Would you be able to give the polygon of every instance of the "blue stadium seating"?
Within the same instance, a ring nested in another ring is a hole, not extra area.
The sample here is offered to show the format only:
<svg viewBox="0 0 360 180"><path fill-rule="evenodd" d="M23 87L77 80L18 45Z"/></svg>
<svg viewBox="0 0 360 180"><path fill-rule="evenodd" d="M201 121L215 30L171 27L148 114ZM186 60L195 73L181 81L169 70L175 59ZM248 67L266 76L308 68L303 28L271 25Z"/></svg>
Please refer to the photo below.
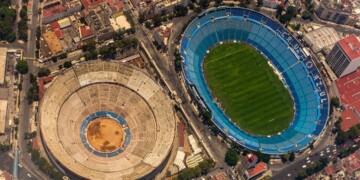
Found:
<svg viewBox="0 0 360 180"><path fill-rule="evenodd" d="M305 64L311 60L307 58L301 49L301 45L284 27L268 17L255 11L241 8L232 8L213 8L204 14L194 19L185 31L180 44L180 53L185 62L182 63L183 69L183 74L189 86L195 87L203 102L212 112L212 118L214 123L231 139L243 146L249 149L273 155L279 155L295 151L300 151L304 149L314 140L320 135L326 124L328 116L328 104L327 95L323 96L324 100L320 101L319 91L326 93L325 87L320 83L315 84L315 78L319 73L315 66L307 67ZM282 75L294 100L294 105L295 111L294 118L288 129L276 135L269 137L264 137L252 135L245 132L235 125L213 101L213 98L206 84L202 70L202 62L208 50L221 42L234 41L248 43L263 53ZM227 18L227 13L232 14Z"/></svg>

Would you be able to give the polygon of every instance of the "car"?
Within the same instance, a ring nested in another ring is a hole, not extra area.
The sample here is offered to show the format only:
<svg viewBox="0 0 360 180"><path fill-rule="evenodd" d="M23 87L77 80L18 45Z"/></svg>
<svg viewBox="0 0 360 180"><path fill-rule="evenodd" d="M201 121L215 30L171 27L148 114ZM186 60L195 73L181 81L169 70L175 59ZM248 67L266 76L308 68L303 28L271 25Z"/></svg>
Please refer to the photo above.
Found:
<svg viewBox="0 0 360 180"><path fill-rule="evenodd" d="M330 153L330 150L325 151L328 153Z"/></svg>
<svg viewBox="0 0 360 180"><path fill-rule="evenodd" d="M329 148L329 147L325 149L327 150L331 149Z"/></svg>
<svg viewBox="0 0 360 180"><path fill-rule="evenodd" d="M316 154L312 153L308 156L312 157L315 156L315 155Z"/></svg>
<svg viewBox="0 0 360 180"><path fill-rule="evenodd" d="M323 153L319 155L321 156L325 155L323 154Z"/></svg>
<svg viewBox="0 0 360 180"><path fill-rule="evenodd" d="M307 157L306 160L309 160L310 158L311 157Z"/></svg>
<svg viewBox="0 0 360 180"><path fill-rule="evenodd" d="M325 151L321 151L320 154L323 154L324 152Z"/></svg>
<svg viewBox="0 0 360 180"><path fill-rule="evenodd" d="M26 175L31 178L32 176L29 174Z"/></svg>
<svg viewBox="0 0 360 180"><path fill-rule="evenodd" d="M308 166L304 165L303 164L302 168L306 168Z"/></svg>
<svg viewBox="0 0 360 180"><path fill-rule="evenodd" d="M310 159L309 161L308 159L307 164L311 163Z"/></svg>
<svg viewBox="0 0 360 180"><path fill-rule="evenodd" d="M286 176L290 177L292 175L290 173Z"/></svg>
<svg viewBox="0 0 360 180"><path fill-rule="evenodd" d="M337 150L335 149L331 152L337 152Z"/></svg>

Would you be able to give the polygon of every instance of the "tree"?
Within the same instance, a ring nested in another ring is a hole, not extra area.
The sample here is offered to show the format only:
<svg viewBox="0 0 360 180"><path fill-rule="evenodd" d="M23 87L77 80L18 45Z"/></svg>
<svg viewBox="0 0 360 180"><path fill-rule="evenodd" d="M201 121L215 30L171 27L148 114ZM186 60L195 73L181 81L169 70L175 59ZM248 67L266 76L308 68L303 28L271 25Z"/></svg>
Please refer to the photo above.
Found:
<svg viewBox="0 0 360 180"><path fill-rule="evenodd" d="M303 170L300 170L295 178L297 180L302 180L306 178L307 176L308 178L308 175L306 171L302 169Z"/></svg>
<svg viewBox="0 0 360 180"><path fill-rule="evenodd" d="M340 131L336 137L335 140L335 144L340 145L341 145L346 142L346 141L348 138L347 134L345 132L341 131Z"/></svg>
<svg viewBox="0 0 360 180"><path fill-rule="evenodd" d="M19 118L14 118L14 124L17 125L18 125L20 121Z"/></svg>
<svg viewBox="0 0 360 180"><path fill-rule="evenodd" d="M278 5L276 9L276 18L278 18L282 15L283 9L284 8L280 5Z"/></svg>
<svg viewBox="0 0 360 180"><path fill-rule="evenodd" d="M225 162L230 166L235 166L237 163L239 159L239 158L235 150L231 149L229 149L226 153L225 158Z"/></svg>
<svg viewBox="0 0 360 180"><path fill-rule="evenodd" d="M16 65L16 70L21 74L26 74L28 71L28 66L27 61L23 60L20 60Z"/></svg>
<svg viewBox="0 0 360 180"><path fill-rule="evenodd" d="M357 138L358 136L359 138L359 131L356 126L354 126L350 128L347 133L348 134L348 138L353 139Z"/></svg>
<svg viewBox="0 0 360 180"><path fill-rule="evenodd" d="M210 0L200 0L199 4L201 8L205 9L209 6L210 2Z"/></svg>
<svg viewBox="0 0 360 180"><path fill-rule="evenodd" d="M83 45L81 48L83 52L89 52L87 51L93 52L91 51L96 51L96 42L93 40Z"/></svg>
<svg viewBox="0 0 360 180"><path fill-rule="evenodd" d="M158 14L154 16L152 20L153 22L154 27L156 27L160 26L162 21L162 17Z"/></svg>
<svg viewBox="0 0 360 180"><path fill-rule="evenodd" d="M30 76L30 82L31 84L36 83L37 79L37 77L31 73Z"/></svg>
<svg viewBox="0 0 360 180"><path fill-rule="evenodd" d="M151 23L148 21L145 22L145 27L149 29L151 28Z"/></svg>
<svg viewBox="0 0 360 180"><path fill-rule="evenodd" d="M223 1L224 0L215 0L216 6L219 6Z"/></svg>
<svg viewBox="0 0 360 180"><path fill-rule="evenodd" d="M68 68L72 67L72 65L71 61L65 61L63 65L64 68Z"/></svg>
<svg viewBox="0 0 360 180"><path fill-rule="evenodd" d="M38 73L38 77L46 77L50 75L51 73L50 69L42 67L42 68L39 69Z"/></svg>
<svg viewBox="0 0 360 180"><path fill-rule="evenodd" d="M283 155L281 156L281 160L284 164L285 163L288 161L290 155L288 154Z"/></svg>
<svg viewBox="0 0 360 180"><path fill-rule="evenodd" d="M339 98L335 97L332 97L331 100L331 104L332 102L333 106L337 108L340 107L340 103Z"/></svg>
<svg viewBox="0 0 360 180"><path fill-rule="evenodd" d="M40 157L40 153L36 150L32 150L31 155L31 157L32 161L36 163L39 159Z"/></svg>
<svg viewBox="0 0 360 180"><path fill-rule="evenodd" d="M259 7L263 6L263 0L257 0L257 6Z"/></svg>
<svg viewBox="0 0 360 180"><path fill-rule="evenodd" d="M144 21L145 23L145 17L144 13L140 13L138 19L138 21L141 25Z"/></svg>
<svg viewBox="0 0 360 180"><path fill-rule="evenodd" d="M174 7L174 12L176 17L185 16L187 15L188 11L187 7L180 5L178 5Z"/></svg>
<svg viewBox="0 0 360 180"><path fill-rule="evenodd" d="M294 153L290 153L289 160L290 162L294 161L295 158L295 154Z"/></svg>

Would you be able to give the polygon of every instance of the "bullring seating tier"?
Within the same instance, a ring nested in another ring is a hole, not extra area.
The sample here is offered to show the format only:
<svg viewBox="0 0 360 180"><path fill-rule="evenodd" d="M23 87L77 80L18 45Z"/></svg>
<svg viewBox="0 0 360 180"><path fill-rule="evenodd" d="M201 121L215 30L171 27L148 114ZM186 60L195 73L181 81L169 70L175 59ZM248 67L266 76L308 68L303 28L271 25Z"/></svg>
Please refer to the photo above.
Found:
<svg viewBox="0 0 360 180"><path fill-rule="evenodd" d="M170 151L174 139L175 121L174 113L171 102L164 92L150 77L140 70L117 62L94 61L81 64L67 70L56 78L45 93L40 103L39 116L42 139L51 154L63 166L81 177L89 179L137 179L145 176L155 170L166 158ZM88 150L82 142L80 135L81 124L92 112L107 111L116 113L125 120L130 130L131 136L129 144L122 153L111 157L98 156Z"/></svg>
<svg viewBox="0 0 360 180"><path fill-rule="evenodd" d="M220 7L218 8L212 8L195 18L185 31L180 44L180 53L183 59L183 74L187 83L191 89L195 89L201 97L199 104L205 104L204 108L209 109L212 113L212 118L214 122L222 131L239 144L249 149L273 155L280 155L295 151L300 151L304 149L312 142L317 139L324 128L328 117L328 110L329 104L326 90L319 73L312 60L307 57L302 50L301 44L281 25L270 18L258 12L242 8ZM285 80L285 84L292 96L294 101L295 115L289 129L283 131L276 135L263 137L249 134L242 130L229 120L229 119L214 101L210 91L205 81L202 70L202 61L210 49L219 44L225 42L241 42L249 44L261 52L276 68L281 73Z"/></svg>

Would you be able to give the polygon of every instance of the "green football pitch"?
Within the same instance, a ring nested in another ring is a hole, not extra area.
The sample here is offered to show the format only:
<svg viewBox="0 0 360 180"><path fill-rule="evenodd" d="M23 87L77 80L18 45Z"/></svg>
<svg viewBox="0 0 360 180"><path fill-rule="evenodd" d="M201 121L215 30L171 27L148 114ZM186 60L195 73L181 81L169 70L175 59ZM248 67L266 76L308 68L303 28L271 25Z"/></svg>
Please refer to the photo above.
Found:
<svg viewBox="0 0 360 180"><path fill-rule="evenodd" d="M294 111L293 106L293 101L289 93L273 70L269 65L265 57L254 48L246 44L240 43L226 43L213 48L206 57L203 65L206 82L212 93L215 101L219 103L227 116L243 130L251 134L258 135L274 135L289 127L289 125L293 118Z"/></svg>

